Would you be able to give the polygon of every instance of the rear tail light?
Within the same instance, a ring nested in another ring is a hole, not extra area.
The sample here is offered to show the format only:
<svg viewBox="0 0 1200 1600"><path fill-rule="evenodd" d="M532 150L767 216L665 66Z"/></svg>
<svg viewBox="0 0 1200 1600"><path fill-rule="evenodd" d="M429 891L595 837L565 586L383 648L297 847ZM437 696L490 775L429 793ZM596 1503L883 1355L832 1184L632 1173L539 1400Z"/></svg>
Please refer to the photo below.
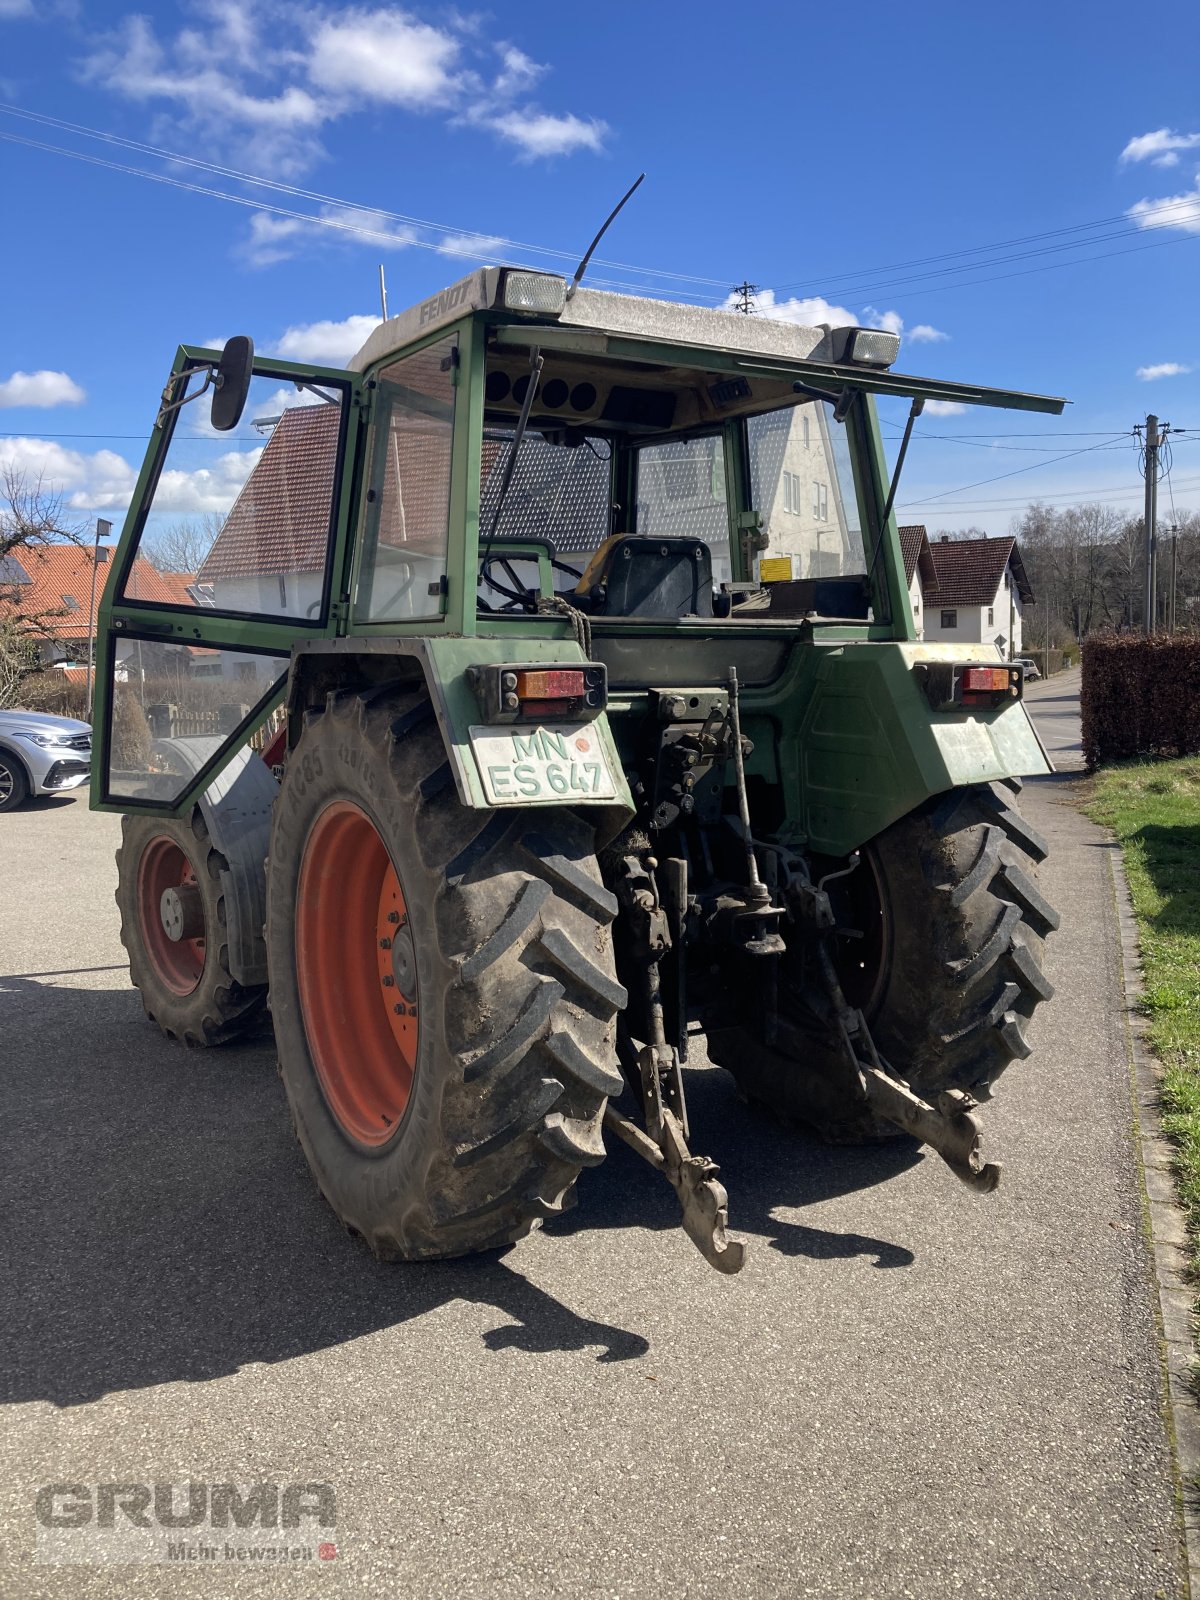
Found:
<svg viewBox="0 0 1200 1600"><path fill-rule="evenodd" d="M607 669L601 664L587 663L581 666L499 665L476 666L468 669L468 677L479 701L484 718L488 723L556 719L579 721L590 720L604 710L607 702Z"/></svg>
<svg viewBox="0 0 1200 1600"><path fill-rule="evenodd" d="M965 691L993 691L997 690L1007 693L1010 687L1010 677L1007 667L969 667L962 673L961 688Z"/></svg>
<svg viewBox="0 0 1200 1600"><path fill-rule="evenodd" d="M1021 699L1023 694L1023 669L1018 664L980 665L973 663L920 662L912 670L921 684L932 708L936 711L950 711L970 708L997 709L1005 704Z"/></svg>

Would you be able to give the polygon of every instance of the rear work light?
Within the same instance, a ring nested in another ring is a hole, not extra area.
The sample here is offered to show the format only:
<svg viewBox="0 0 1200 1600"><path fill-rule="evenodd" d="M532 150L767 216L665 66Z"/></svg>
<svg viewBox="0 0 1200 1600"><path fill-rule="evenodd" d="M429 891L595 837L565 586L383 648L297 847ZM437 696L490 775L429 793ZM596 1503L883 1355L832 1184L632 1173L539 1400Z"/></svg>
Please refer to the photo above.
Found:
<svg viewBox="0 0 1200 1600"><path fill-rule="evenodd" d="M607 704L607 671L601 663L586 663L580 666L496 664L468 668L468 678L479 702L484 719L489 723L555 719L585 721L600 714Z"/></svg>
<svg viewBox="0 0 1200 1600"><path fill-rule="evenodd" d="M921 684L933 710L950 711L971 708L996 709L1023 697L1023 668L1016 664L984 665L974 663L920 662L913 668L914 675Z"/></svg>

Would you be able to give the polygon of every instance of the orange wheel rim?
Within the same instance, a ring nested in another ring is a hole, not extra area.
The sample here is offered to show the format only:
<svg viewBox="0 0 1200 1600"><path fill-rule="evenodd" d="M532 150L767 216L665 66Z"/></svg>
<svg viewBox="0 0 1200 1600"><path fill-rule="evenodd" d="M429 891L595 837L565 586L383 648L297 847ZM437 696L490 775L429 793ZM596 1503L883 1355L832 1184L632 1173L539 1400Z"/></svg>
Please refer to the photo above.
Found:
<svg viewBox="0 0 1200 1600"><path fill-rule="evenodd" d="M152 838L143 851L138 864L136 895L142 943L156 973L170 991L184 998L197 988L205 970L206 952L202 908L194 866L179 844L166 834ZM181 891L193 913L191 928L198 918L198 932L189 937L177 937L168 932L168 924L179 929L179 919L171 923L165 908L172 903L178 914Z"/></svg>
<svg viewBox="0 0 1200 1600"><path fill-rule="evenodd" d="M329 1108L344 1132L363 1145L380 1146L392 1138L409 1103L417 1060L419 1025L415 950L402 884L377 828L363 810L349 801L336 801L319 813L305 843L300 872L296 911L296 962L300 1005L311 1056Z"/></svg>

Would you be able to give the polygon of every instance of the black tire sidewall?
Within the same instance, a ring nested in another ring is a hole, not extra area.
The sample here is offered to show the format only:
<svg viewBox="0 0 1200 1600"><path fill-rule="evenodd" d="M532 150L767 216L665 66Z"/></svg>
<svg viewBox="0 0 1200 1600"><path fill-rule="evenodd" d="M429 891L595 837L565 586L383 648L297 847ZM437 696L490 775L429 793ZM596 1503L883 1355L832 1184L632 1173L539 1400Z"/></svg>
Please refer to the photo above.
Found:
<svg viewBox="0 0 1200 1600"><path fill-rule="evenodd" d="M275 811L268 867L268 954L272 1011L282 1075L299 1137L321 1189L339 1213L366 1234L369 1217L422 1201L424 1172L440 1147L440 1115L445 1061L453 1059L444 1040L444 998L455 973L441 956L435 923L439 881L423 863L408 814L395 794L383 794L373 748L352 728L339 727L334 738L309 736L289 761ZM348 801L366 814L380 836L400 880L413 936L417 973L419 1027L417 1061L409 1100L393 1138L376 1147L364 1146L344 1130L329 1107L309 1045L299 995L296 960L296 916L299 885L307 841L321 813L338 801Z"/></svg>
<svg viewBox="0 0 1200 1600"><path fill-rule="evenodd" d="M13 780L12 792L7 799L0 801L0 812L12 811L20 807L29 797L32 791L28 777L22 763L7 751L0 749L0 766L9 772Z"/></svg>
<svg viewBox="0 0 1200 1600"><path fill-rule="evenodd" d="M211 847L197 807L188 818L160 818L127 813L123 818L116 899L121 915L121 937L129 958L131 980L140 993L147 1015L170 1037L194 1047L225 1043L258 1023L266 990L261 987L245 988L228 972L221 883L209 860ZM146 847L157 837L167 837L183 851L191 865L203 906L205 929L205 963L199 982L189 994L179 995L163 981L147 949L143 931L138 891L139 866Z"/></svg>

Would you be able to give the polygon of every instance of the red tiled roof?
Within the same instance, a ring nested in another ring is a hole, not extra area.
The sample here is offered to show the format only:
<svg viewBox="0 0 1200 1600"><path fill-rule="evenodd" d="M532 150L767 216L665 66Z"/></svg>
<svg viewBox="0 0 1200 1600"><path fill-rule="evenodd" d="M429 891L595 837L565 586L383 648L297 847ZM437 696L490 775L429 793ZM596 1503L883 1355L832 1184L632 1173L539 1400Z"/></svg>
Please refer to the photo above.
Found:
<svg viewBox="0 0 1200 1600"><path fill-rule="evenodd" d="M928 590L936 586L936 575L930 546L924 525L906 525L898 528L904 564L906 583L910 585L919 565L924 588Z"/></svg>
<svg viewBox="0 0 1200 1600"><path fill-rule="evenodd" d="M286 408L196 576L200 582L323 570L325 563L341 407L323 404Z"/></svg>
<svg viewBox="0 0 1200 1600"><path fill-rule="evenodd" d="M991 605L999 589L1005 571L1011 562L1014 581L1023 602L1030 605L1034 600L1015 539L1011 537L985 537L968 539L940 539L930 545L937 584L929 593L929 600L942 607Z"/></svg>
<svg viewBox="0 0 1200 1600"><path fill-rule="evenodd" d="M88 638L94 630L94 616L89 616L95 547L61 543L24 547L13 553L31 582L0 584L0 617L19 617L38 620L38 630L53 638ZM126 596L173 604L176 596L167 580L146 559L137 558L126 589ZM107 557L96 571L95 600L97 609L110 568L111 548L101 547Z"/></svg>

